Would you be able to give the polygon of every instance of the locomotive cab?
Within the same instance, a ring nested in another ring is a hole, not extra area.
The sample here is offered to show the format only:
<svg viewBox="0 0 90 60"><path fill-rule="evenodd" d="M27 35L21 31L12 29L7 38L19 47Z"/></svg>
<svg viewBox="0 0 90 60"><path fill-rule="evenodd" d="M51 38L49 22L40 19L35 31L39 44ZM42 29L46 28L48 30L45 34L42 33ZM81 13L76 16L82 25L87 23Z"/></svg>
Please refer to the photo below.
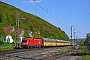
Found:
<svg viewBox="0 0 90 60"><path fill-rule="evenodd" d="M22 41L22 48L28 48L37 47L41 47L42 45L42 39L36 38L23 38Z"/></svg>
<svg viewBox="0 0 90 60"><path fill-rule="evenodd" d="M30 40L24 39L23 38L22 42L21 46L22 44L22 48L24 48L28 47L28 42L29 44Z"/></svg>

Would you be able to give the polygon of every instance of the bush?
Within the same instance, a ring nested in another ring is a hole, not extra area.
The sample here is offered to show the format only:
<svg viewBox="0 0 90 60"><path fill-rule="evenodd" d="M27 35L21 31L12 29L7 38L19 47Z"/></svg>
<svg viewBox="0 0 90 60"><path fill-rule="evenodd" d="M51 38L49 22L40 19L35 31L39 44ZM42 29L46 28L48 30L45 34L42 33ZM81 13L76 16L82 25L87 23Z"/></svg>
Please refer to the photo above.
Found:
<svg viewBox="0 0 90 60"><path fill-rule="evenodd" d="M85 46L85 43L84 42L86 41L82 40L81 40L79 44L79 45L84 46Z"/></svg>
<svg viewBox="0 0 90 60"><path fill-rule="evenodd" d="M3 43L3 41L0 41L0 45L4 44Z"/></svg>
<svg viewBox="0 0 90 60"><path fill-rule="evenodd" d="M86 55L83 59L84 60L90 60L90 55Z"/></svg>

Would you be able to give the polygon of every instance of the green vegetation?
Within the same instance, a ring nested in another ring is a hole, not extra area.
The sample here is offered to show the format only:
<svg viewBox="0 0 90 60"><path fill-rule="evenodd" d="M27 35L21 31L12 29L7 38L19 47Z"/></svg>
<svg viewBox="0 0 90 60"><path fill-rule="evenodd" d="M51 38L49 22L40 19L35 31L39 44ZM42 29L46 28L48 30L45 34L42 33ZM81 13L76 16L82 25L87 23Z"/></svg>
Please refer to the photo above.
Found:
<svg viewBox="0 0 90 60"><path fill-rule="evenodd" d="M90 55L86 55L83 59L84 60L90 60Z"/></svg>
<svg viewBox="0 0 90 60"><path fill-rule="evenodd" d="M61 55L59 56L63 55L65 55L61 53L65 53L65 52L74 50L73 47L69 47L67 48L62 48L54 52L51 52L52 55Z"/></svg>
<svg viewBox="0 0 90 60"><path fill-rule="evenodd" d="M24 37L29 37L29 35L27 31L26 30L23 36Z"/></svg>
<svg viewBox="0 0 90 60"><path fill-rule="evenodd" d="M83 60L90 60L90 56L89 51L87 48L88 47L83 47L83 52L80 54L79 55L83 56Z"/></svg>
<svg viewBox="0 0 90 60"><path fill-rule="evenodd" d="M70 55L75 56L80 56L81 59L82 57L82 60L90 60L90 50L89 52L87 45L90 43L88 43L90 40L89 38L90 36L89 34L87 38L86 36L86 40L81 40L78 45L79 46L78 50L75 50L78 52ZM76 46L74 46L67 48L63 48L59 50L54 52L55 53L51 53L51 54L60 55L60 56L67 55L65 54L61 54L67 51L71 51L76 49ZM86 43L86 41L87 41L87 42Z"/></svg>
<svg viewBox="0 0 90 60"><path fill-rule="evenodd" d="M87 46L88 46L89 43L90 45L90 33L87 33L85 42L82 44L87 47L82 47L83 49L83 53L84 55L83 60L90 60L90 51L89 51Z"/></svg>
<svg viewBox="0 0 90 60"><path fill-rule="evenodd" d="M87 46L89 45L87 44L90 44L89 40L90 42L90 33L87 33L86 40L85 41L83 40L80 41L79 46L79 50L83 51L82 52L75 54L78 56L83 56L82 60L90 60L90 53Z"/></svg>
<svg viewBox="0 0 90 60"><path fill-rule="evenodd" d="M90 44L90 33L87 33L85 43L86 45Z"/></svg>
<svg viewBox="0 0 90 60"><path fill-rule="evenodd" d="M0 41L0 45L4 44L3 43L3 41Z"/></svg>
<svg viewBox="0 0 90 60"><path fill-rule="evenodd" d="M5 39L6 34L5 33L4 29L0 26L0 41L4 41Z"/></svg>
<svg viewBox="0 0 90 60"><path fill-rule="evenodd" d="M0 50L13 50L13 49L15 46L15 44L11 43L4 42L0 41Z"/></svg>
<svg viewBox="0 0 90 60"><path fill-rule="evenodd" d="M34 15L30 13L25 12L20 9L6 3L0 1L0 25L1 27L6 26L14 26L15 28L16 24L16 14L17 10L19 14L20 28L20 29L29 30L33 32L33 37L37 37L35 38L39 37L37 38L41 37L40 38L46 37L44 38L52 38L56 39L69 40L69 38L65 32L60 29L60 28L55 26L43 19L38 16ZM15 37L15 33L16 32L12 33L12 35L14 38L15 40L16 35ZM28 36L27 32L26 31L24 36L26 36L24 37ZM24 20L20 19L22 18L27 18ZM40 34L38 34L38 31L40 31ZM0 31L1 34L2 32L3 31ZM1 36L3 35L0 35L0 37Z"/></svg>

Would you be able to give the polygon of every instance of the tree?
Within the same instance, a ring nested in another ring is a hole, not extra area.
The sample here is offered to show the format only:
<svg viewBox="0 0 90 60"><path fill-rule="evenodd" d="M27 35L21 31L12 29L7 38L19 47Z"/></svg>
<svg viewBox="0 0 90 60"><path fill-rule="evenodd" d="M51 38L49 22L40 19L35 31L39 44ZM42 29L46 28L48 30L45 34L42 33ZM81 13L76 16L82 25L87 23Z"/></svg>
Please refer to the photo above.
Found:
<svg viewBox="0 0 90 60"><path fill-rule="evenodd" d="M4 40L6 35L4 29L3 30L2 26L0 26L0 39L2 40L3 39Z"/></svg>
<svg viewBox="0 0 90 60"><path fill-rule="evenodd" d="M90 41L90 33L87 33L86 36L85 44L88 44Z"/></svg>
<svg viewBox="0 0 90 60"><path fill-rule="evenodd" d="M26 30L23 36L24 37L30 37L28 32Z"/></svg>
<svg viewBox="0 0 90 60"><path fill-rule="evenodd" d="M16 30L15 30L11 33L10 34L15 42L16 42Z"/></svg>
<svg viewBox="0 0 90 60"><path fill-rule="evenodd" d="M80 46L84 45L84 42L86 41L82 40L81 40L79 44L80 45L82 45Z"/></svg>
<svg viewBox="0 0 90 60"><path fill-rule="evenodd" d="M2 27L3 26L7 26L7 22L8 23L6 14L2 12L1 15L2 13L1 18Z"/></svg>
<svg viewBox="0 0 90 60"><path fill-rule="evenodd" d="M19 25L20 29L29 30L31 30L33 33L34 37L39 38L37 37L44 38L42 37L48 38L52 38L59 39L68 40L69 39L68 35L65 35L67 34L63 31L62 31L60 27L57 27L43 19L33 14L29 13L27 13L13 6L0 1L0 26L16 26L16 10L18 10L19 16L19 21L20 24ZM12 33L12 34L14 37L13 37L15 41L15 34L16 33ZM25 20L21 20L20 18L23 18L21 17L27 18ZM40 30L40 34L36 34L36 31L37 33L39 29ZM27 31L24 36L27 37L28 36Z"/></svg>

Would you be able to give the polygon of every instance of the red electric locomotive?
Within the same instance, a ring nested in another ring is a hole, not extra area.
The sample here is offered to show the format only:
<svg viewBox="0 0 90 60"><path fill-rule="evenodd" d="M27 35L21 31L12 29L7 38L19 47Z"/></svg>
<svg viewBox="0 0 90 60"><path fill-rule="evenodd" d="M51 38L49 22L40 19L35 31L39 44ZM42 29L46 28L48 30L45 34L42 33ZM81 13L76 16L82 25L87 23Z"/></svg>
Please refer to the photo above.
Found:
<svg viewBox="0 0 90 60"><path fill-rule="evenodd" d="M23 38L22 41L22 45L21 43L22 48L28 48L37 47L41 47L43 45L42 40L43 39L37 38Z"/></svg>

